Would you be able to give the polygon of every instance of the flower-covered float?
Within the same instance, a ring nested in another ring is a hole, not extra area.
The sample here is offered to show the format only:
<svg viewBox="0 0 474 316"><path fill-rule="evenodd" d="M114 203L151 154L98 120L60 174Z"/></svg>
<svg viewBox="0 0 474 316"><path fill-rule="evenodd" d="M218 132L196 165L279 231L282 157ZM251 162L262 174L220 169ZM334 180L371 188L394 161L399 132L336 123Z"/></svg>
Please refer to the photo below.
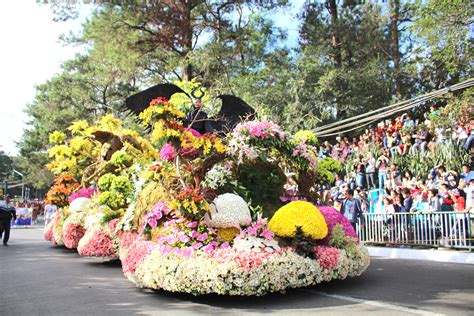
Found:
<svg viewBox="0 0 474 316"><path fill-rule="evenodd" d="M226 136L209 133L201 134L183 125L184 112L167 99L157 98L140 115L143 124L150 128L151 134L145 135L122 129L119 121L109 116L94 126L82 123L78 137L78 123L73 124L71 136L61 135L52 150L53 161L49 166L56 172L68 172L82 178L82 191L92 186L93 194L80 197L88 200L82 202L63 207L54 227L62 225L62 242L72 248L76 247L81 255L120 259L125 276L139 287L200 295L211 293L226 295L258 295L361 275L369 265L368 251L358 241L354 230L348 221L334 208L316 206L318 202L317 185L330 179L339 166L334 160L319 161L316 154L317 139L311 132L305 131L291 135L274 123L262 120L241 122ZM292 192L291 201L282 198L288 190L289 175L298 188ZM91 154L85 154L79 145L83 142L93 142ZM53 228L53 239L47 227L44 236L58 243L59 238ZM75 161L87 161L82 167L69 162L73 157ZM58 155L58 145L68 155ZM121 146L114 146L112 141L121 139ZM105 133L109 133L107 140L102 139Z"/></svg>

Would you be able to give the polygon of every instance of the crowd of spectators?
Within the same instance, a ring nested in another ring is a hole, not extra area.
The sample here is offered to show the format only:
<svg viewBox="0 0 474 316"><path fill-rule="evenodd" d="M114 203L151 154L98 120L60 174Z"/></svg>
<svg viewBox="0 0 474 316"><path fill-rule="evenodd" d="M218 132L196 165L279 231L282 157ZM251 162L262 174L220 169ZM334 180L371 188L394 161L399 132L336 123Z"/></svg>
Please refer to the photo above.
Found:
<svg viewBox="0 0 474 316"><path fill-rule="evenodd" d="M354 197L360 201L363 213L373 209L370 190L383 190L383 213L399 212L474 211L473 195L474 181L474 172L469 164L459 167L455 170L447 170L443 165L433 166L429 173L422 177L416 177L409 171L401 172L394 160L395 156L403 157L413 155L418 152L427 153L437 146L452 144L462 147L469 152L473 146L474 134L474 120L467 125L458 124L449 129L445 129L434 123L433 117L439 115L439 110L431 106L430 112L425 116L425 120L413 120L408 113L380 123L375 127L368 129L360 136L350 139L345 136L337 138L335 143L325 142L319 146L319 158L332 157L344 164L350 160L353 164L353 169L344 176L335 175L335 182L326 187L323 193L323 198L327 204L334 203L336 207L341 207L338 203L339 199L344 197L346 190L354 190ZM378 148L379 155L375 157L370 148Z"/></svg>

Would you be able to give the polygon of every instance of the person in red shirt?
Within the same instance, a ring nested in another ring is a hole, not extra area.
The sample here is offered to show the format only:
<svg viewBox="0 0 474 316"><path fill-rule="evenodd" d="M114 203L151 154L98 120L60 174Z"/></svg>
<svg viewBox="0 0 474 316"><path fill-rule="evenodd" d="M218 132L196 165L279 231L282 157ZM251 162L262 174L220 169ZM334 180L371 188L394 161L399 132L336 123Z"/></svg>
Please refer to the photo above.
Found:
<svg viewBox="0 0 474 316"><path fill-rule="evenodd" d="M455 189L455 190L450 191L450 195L452 199L454 202L454 210L457 211L464 211L465 209L465 199L461 194L460 190L459 189Z"/></svg>

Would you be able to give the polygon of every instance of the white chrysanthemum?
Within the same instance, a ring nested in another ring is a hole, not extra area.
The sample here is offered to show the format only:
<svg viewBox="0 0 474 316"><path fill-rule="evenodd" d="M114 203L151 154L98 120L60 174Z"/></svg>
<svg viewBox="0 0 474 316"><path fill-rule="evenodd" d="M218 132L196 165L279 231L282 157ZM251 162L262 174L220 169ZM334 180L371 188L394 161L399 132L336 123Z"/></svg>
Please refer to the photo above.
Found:
<svg viewBox="0 0 474 316"><path fill-rule="evenodd" d="M69 211L72 213L78 212L82 212L86 211L92 207L92 202L90 198L80 197L75 199L71 202L71 203L69 207Z"/></svg>
<svg viewBox="0 0 474 316"><path fill-rule="evenodd" d="M206 214L206 220L209 221L209 224L214 227L218 227L222 228L233 227L246 224L250 219L250 212L249 208L247 204L243 198L235 194L230 193L227 193L217 196L210 205L211 209L210 219Z"/></svg>

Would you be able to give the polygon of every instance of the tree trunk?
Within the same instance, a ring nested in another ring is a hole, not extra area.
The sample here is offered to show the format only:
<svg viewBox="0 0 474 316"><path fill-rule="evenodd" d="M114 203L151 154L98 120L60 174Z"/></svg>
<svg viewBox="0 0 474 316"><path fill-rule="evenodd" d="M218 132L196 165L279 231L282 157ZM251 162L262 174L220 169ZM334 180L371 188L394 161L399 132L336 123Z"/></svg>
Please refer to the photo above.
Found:
<svg viewBox="0 0 474 316"><path fill-rule="evenodd" d="M392 40L392 57L394 64L393 76L394 78L396 94L397 99L400 99L402 94L401 91L400 65L399 37L399 32L398 28L400 7L400 0L392 0L390 3L391 7L390 22L391 26Z"/></svg>
<svg viewBox="0 0 474 316"><path fill-rule="evenodd" d="M331 16L332 36L333 56L335 66L338 67L341 65L341 45L340 40L338 36L337 27L338 18L337 5L336 0L328 0L327 5L327 7L329 11Z"/></svg>
<svg viewBox="0 0 474 316"><path fill-rule="evenodd" d="M192 53L193 47L193 32L192 17L191 12L193 8L191 1L184 1L185 9L185 19L184 23L187 31L185 33L185 38L183 38L183 56L185 60L185 64L183 68L182 73L183 80L187 81L191 81L193 77L193 69L192 65L189 60L189 55L191 51Z"/></svg>

